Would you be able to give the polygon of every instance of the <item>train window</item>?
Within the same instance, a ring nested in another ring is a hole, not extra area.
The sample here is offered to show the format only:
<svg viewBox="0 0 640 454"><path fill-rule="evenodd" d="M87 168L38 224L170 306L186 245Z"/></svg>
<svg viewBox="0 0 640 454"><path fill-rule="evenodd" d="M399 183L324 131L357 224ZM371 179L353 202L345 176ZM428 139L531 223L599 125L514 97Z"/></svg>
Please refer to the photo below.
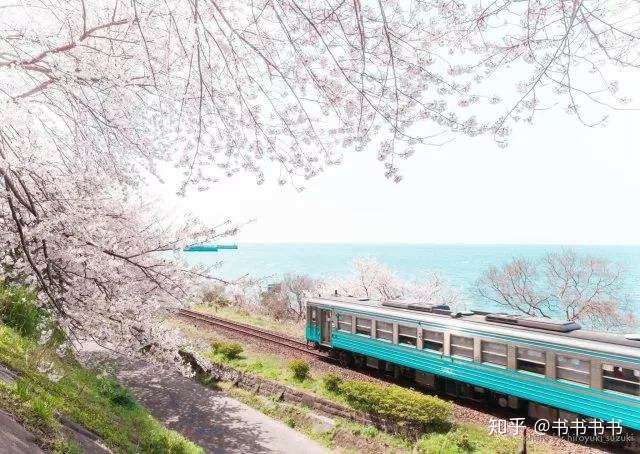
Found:
<svg viewBox="0 0 640 454"><path fill-rule="evenodd" d="M317 320L317 311L315 307L312 307L311 310L311 322L312 324L316 324Z"/></svg>
<svg viewBox="0 0 640 454"><path fill-rule="evenodd" d="M398 344L409 346L416 347L417 343L417 328L408 326L398 325Z"/></svg>
<svg viewBox="0 0 640 454"><path fill-rule="evenodd" d="M393 324L388 322L376 321L376 338L382 340L393 342Z"/></svg>
<svg viewBox="0 0 640 454"><path fill-rule="evenodd" d="M546 352L530 349L517 347L517 369L520 370L542 375L546 374Z"/></svg>
<svg viewBox="0 0 640 454"><path fill-rule="evenodd" d="M473 359L474 355L474 339L472 338L452 335L451 338L451 355L459 356Z"/></svg>
<svg viewBox="0 0 640 454"><path fill-rule="evenodd" d="M590 384L590 361L563 355L556 355L556 379L566 380L583 384L588 385Z"/></svg>
<svg viewBox="0 0 640 454"><path fill-rule="evenodd" d="M340 331L351 332L352 320L352 316L350 315L339 314L337 315L338 319L338 330Z"/></svg>
<svg viewBox="0 0 640 454"><path fill-rule="evenodd" d="M444 335L442 332L438 332L427 330L423 330L423 348L425 349L434 350L439 352L443 352L444 340Z"/></svg>
<svg viewBox="0 0 640 454"><path fill-rule="evenodd" d="M482 341L481 346L481 358L483 363L488 363L507 367L507 345L502 343Z"/></svg>
<svg viewBox="0 0 640 454"><path fill-rule="evenodd" d="M372 323L370 319L366 319L357 317L356 320L356 333L368 336L371 336L371 325Z"/></svg>
<svg viewBox="0 0 640 454"><path fill-rule="evenodd" d="M603 389L605 389L636 396L640 396L640 370L624 367L606 364L603 364Z"/></svg>

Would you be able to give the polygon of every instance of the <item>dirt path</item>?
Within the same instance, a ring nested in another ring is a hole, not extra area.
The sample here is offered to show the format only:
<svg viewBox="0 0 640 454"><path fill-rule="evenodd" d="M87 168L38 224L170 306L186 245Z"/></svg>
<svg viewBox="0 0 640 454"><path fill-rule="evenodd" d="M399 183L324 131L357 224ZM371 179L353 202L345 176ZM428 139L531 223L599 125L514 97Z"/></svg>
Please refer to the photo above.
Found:
<svg viewBox="0 0 640 454"><path fill-rule="evenodd" d="M118 379L132 391L137 399L157 418L173 429L200 445L209 453L280 453L303 452L307 454L326 453L325 449L298 432L227 396L223 393L205 387L191 379L156 369L146 364L137 363L124 366L118 373Z"/></svg>

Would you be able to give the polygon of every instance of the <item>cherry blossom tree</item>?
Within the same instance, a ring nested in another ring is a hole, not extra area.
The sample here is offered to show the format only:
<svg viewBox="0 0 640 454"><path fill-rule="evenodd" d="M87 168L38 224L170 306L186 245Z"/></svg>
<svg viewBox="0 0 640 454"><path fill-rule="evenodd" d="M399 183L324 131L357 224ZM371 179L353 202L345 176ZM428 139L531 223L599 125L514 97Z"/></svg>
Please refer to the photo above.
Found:
<svg viewBox="0 0 640 454"><path fill-rule="evenodd" d="M251 311L259 311L261 303L261 296L268 284L264 283L270 278L259 278L248 276L244 276L224 286L224 297L233 305Z"/></svg>
<svg viewBox="0 0 640 454"><path fill-rule="evenodd" d="M248 311L262 313L277 320L289 319L299 321L304 319L306 315L306 300L309 296L316 295L320 290L322 282L305 275L285 274L281 281L273 283L270 278L257 279L253 277L245 276L221 288L224 299L235 306Z"/></svg>
<svg viewBox="0 0 640 454"><path fill-rule="evenodd" d="M318 293L319 281L306 275L302 275L286 274L283 279L282 284L282 288L292 312L293 312L297 320L301 320L305 318L306 314L306 302L307 298Z"/></svg>
<svg viewBox="0 0 640 454"><path fill-rule="evenodd" d="M208 189L217 179L243 171L252 173L261 184L273 170L279 183L302 187L304 181L341 162L344 151L374 149L389 179L401 181L399 162L421 147L440 144L459 136L491 135L502 145L515 121L532 121L536 112L559 103L589 126L601 122L608 108L623 108L627 101L609 68L626 75L637 69L637 18L631 0L612 3L605 0L461 2L439 0L391 1L187 0L99 0L59 1L26 0L0 3L0 231L7 279L26 279L38 289L42 304L54 312L70 332L89 334L106 343L147 347L166 337L158 321L184 303L205 272L182 266L174 253L190 243L209 240L234 231L233 226L201 227L196 221L171 219L143 190L150 180L161 181L164 169L176 167L182 176L179 192Z"/></svg>
<svg viewBox="0 0 640 454"><path fill-rule="evenodd" d="M552 314L552 305L549 295L545 292L541 282L541 274L535 261L524 258L517 258L499 267L493 266L486 270L476 283L475 290L481 300L487 300L505 309L532 316L549 318Z"/></svg>
<svg viewBox="0 0 640 454"><path fill-rule="evenodd" d="M548 254L544 259L543 267L547 284L563 315L568 320L579 320L588 326L596 329L605 330L636 326L637 320L633 311L633 304L625 293L625 286L624 269L619 265L602 258L588 256L581 256L570 250L563 253Z"/></svg>
<svg viewBox="0 0 640 454"><path fill-rule="evenodd" d="M409 281L401 278L388 267L371 258L361 258L354 261L354 271L351 275L341 279L329 280L322 283L320 287L323 293L333 295L335 291L340 295L375 299L385 301L403 298L416 300L423 303L434 304L445 304L451 306L454 310L463 304L462 296L456 289L448 285L441 277L434 273L427 274L424 279Z"/></svg>
<svg viewBox="0 0 640 454"><path fill-rule="evenodd" d="M604 330L620 330L635 326L638 320L634 317L630 299L625 293L625 284L623 268L618 265L601 258L580 255L571 249L562 252L550 253L538 261L517 258L499 268L493 267L489 268L476 283L476 292L479 297L509 311L544 318L562 318L573 321L578 321L590 328Z"/></svg>
<svg viewBox="0 0 640 454"><path fill-rule="evenodd" d="M260 312L277 320L292 319L299 321L306 316L306 299L312 296L332 295L337 291L339 295L387 301L402 298L410 299L431 304L447 304L456 309L461 307L464 302L460 292L435 273L425 273L424 278L413 281L402 279L390 268L370 258L359 258L354 261L352 273L338 278L316 279L303 275L285 275L281 281L268 283L273 279L258 279L247 276L224 286L224 297L234 306L252 312Z"/></svg>

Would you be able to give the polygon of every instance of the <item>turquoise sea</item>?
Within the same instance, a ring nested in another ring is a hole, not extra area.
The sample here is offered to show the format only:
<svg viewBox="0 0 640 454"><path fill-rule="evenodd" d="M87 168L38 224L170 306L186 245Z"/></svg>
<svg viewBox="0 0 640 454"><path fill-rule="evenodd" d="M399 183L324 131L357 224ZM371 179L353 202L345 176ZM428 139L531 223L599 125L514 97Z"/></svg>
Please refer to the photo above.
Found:
<svg viewBox="0 0 640 454"><path fill-rule="evenodd" d="M457 287L467 295L471 307L475 307L471 293L472 286L484 270L493 265L500 265L516 257L539 258L549 252L562 250L563 246L547 245L450 245L370 244L246 244L240 243L237 250L227 250L216 252L193 252L187 254L189 261L211 265L219 262L217 274L221 278L234 279L247 274L272 280L276 280L286 273L305 274L318 278L337 277L350 273L354 259L365 257L373 258L393 269L399 276L409 279L419 279L427 273L436 271L452 285ZM580 253L604 258L622 265L625 269L627 294L634 300L640 313L640 246L569 246Z"/></svg>

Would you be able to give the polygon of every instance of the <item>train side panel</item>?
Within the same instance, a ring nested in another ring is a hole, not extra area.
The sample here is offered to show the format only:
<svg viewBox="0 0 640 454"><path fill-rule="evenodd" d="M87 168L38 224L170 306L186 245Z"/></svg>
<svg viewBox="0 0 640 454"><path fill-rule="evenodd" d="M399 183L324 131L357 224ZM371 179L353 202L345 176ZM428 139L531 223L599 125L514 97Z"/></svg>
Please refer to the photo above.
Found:
<svg viewBox="0 0 640 454"><path fill-rule="evenodd" d="M321 336L320 327L317 325L307 323L305 330L305 337L308 342L312 342L318 344L321 342Z"/></svg>
<svg viewBox="0 0 640 454"><path fill-rule="evenodd" d="M357 334L334 330L332 334L332 347L387 361L423 372L430 373L478 386L546 405L606 421L618 420L622 425L640 431L640 400L635 398L605 391L571 384L515 370L488 365L469 360L381 341Z"/></svg>

